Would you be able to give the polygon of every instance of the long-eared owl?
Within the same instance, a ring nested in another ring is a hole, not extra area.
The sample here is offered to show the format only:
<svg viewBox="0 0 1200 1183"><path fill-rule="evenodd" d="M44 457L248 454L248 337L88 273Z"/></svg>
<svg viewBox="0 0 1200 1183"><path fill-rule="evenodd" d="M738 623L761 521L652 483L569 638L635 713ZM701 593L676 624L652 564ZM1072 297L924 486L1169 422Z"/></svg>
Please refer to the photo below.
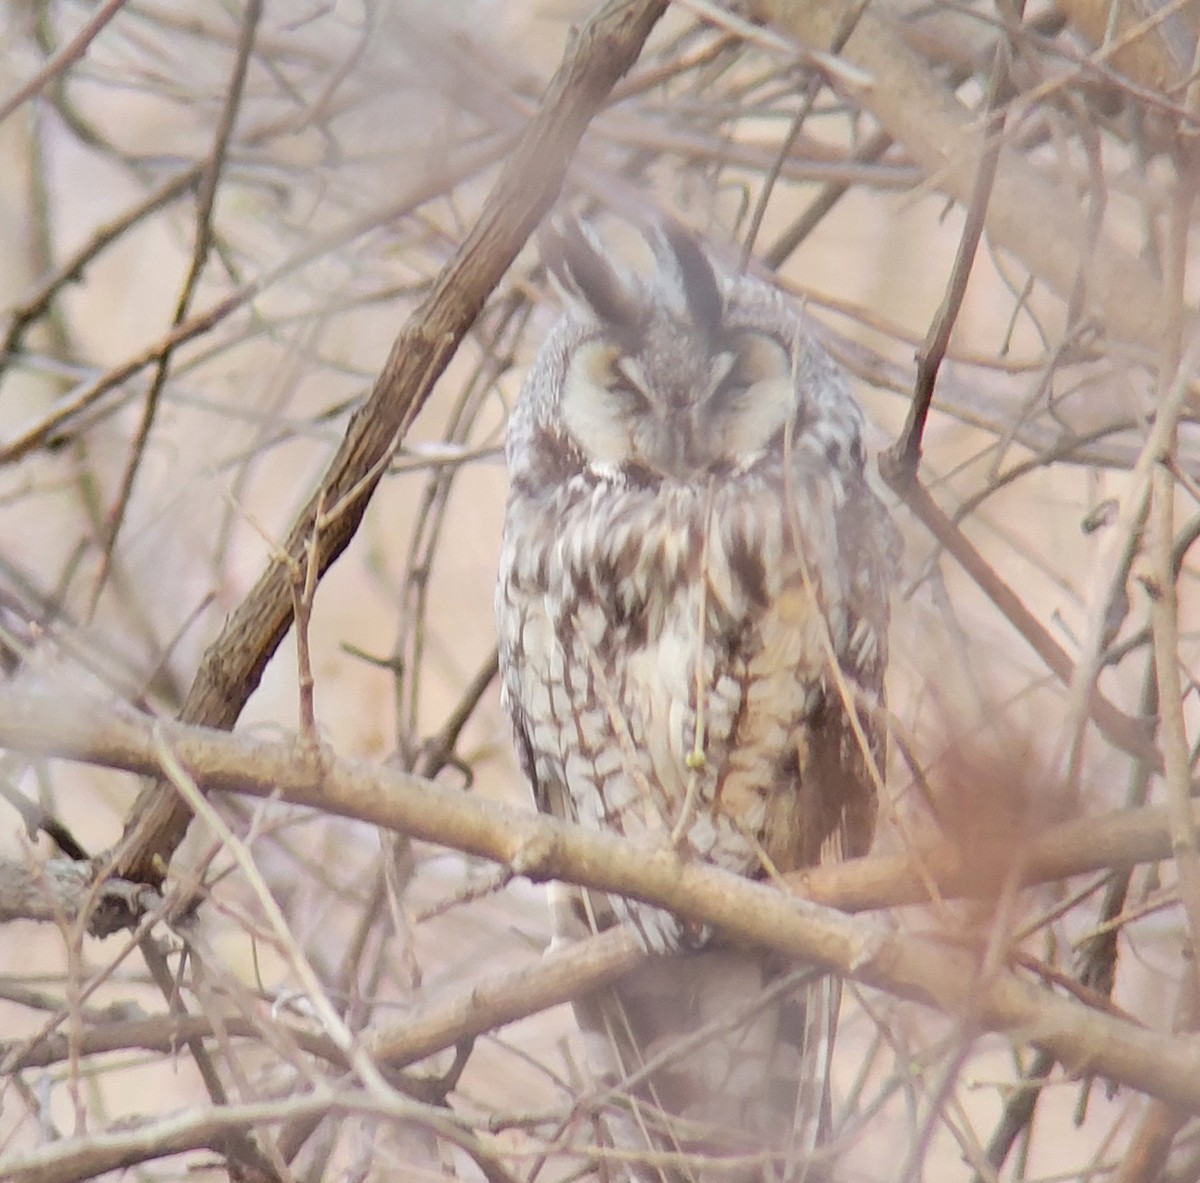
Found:
<svg viewBox="0 0 1200 1183"><path fill-rule="evenodd" d="M872 840L883 757L882 698L895 537L888 515L865 481L862 416L844 377L796 310L767 282L722 270L690 234L668 222L646 232L658 266L650 277L620 267L581 226L548 236L548 261L567 297L567 310L542 347L512 413L506 446L510 478L497 601L503 692L522 765L541 809L595 828L674 845L683 854L755 879L865 852ZM582 892L558 894L556 928L564 939L626 920L654 955L611 990L576 1003L592 1071L610 1103L602 1124L606 1178L708 1179L712 1158L725 1158L711 1178L780 1180L804 1177L826 1116L826 1075L839 994L835 985L767 953L733 945L644 904Z"/></svg>

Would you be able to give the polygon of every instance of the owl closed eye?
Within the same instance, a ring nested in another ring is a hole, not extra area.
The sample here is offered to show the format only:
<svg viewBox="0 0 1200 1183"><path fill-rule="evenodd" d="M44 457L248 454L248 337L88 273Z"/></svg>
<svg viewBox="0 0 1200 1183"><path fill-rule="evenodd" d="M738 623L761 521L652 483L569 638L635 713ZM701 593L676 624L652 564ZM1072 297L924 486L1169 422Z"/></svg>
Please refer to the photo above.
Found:
<svg viewBox="0 0 1200 1183"><path fill-rule="evenodd" d="M563 427L588 463L600 469L678 481L700 481L751 465L768 449L781 447L785 434L804 429L812 409L797 376L811 343L782 317L765 325L762 308L741 298L745 281L732 285L720 277L693 241L664 233L655 240L659 255L671 261L656 278L671 277L665 293L613 269L584 236L552 263L586 333L572 351L562 381L558 411ZM847 424L852 434L858 429L852 418Z"/></svg>

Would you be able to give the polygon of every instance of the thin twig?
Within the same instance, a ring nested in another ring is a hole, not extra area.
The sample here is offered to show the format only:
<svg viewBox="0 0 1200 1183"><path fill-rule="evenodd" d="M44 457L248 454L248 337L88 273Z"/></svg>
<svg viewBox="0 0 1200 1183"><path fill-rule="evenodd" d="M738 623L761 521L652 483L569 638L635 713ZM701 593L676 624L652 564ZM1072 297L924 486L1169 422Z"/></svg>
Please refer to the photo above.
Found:
<svg viewBox="0 0 1200 1183"><path fill-rule="evenodd" d="M249 61L262 12L262 0L247 0L232 72L211 150L200 179L192 257L172 320L173 329L184 323L209 253L213 237L212 218L219 186L237 114L241 107ZM99 565L92 586L85 618L90 620L105 584L133 489L157 415L162 394L167 382L173 351L168 348L158 356L116 496L109 511L106 534L103 538Z"/></svg>
<svg viewBox="0 0 1200 1183"><path fill-rule="evenodd" d="M197 313L133 356L83 385L80 389L6 444L0 444L0 466L13 464L49 442L63 428L102 399L181 344L208 332L231 314L296 273L300 269L384 224L407 214L490 165L502 154L507 142L487 142L448 162L444 169L431 176L423 176L400 199L313 240L279 266L240 286L211 306Z"/></svg>
<svg viewBox="0 0 1200 1183"><path fill-rule="evenodd" d="M1075 667L1070 657L1011 587L1000 578L993 568L936 503L926 488L902 467L883 464L881 456L881 473L943 548L948 551L1034 650L1059 681L1071 685ZM1096 693L1090 704L1090 716L1105 737L1122 751L1148 761L1154 767L1161 765L1161 757L1153 750L1151 730L1146 723L1122 712L1105 697Z"/></svg>
<svg viewBox="0 0 1200 1183"><path fill-rule="evenodd" d="M915 474L919 466L925 425L933 399L938 374L965 296L980 239L986 223L988 207L1004 140L1005 112L1001 97L1008 81L1010 48L1006 37L997 41L986 99L986 118L983 125L984 147L979 156L976 178L966 209L964 226L942 303L917 354L917 376L908 417L900 436L881 464L895 465L898 472Z"/></svg>
<svg viewBox="0 0 1200 1183"><path fill-rule="evenodd" d="M125 5L126 0L106 0L72 39L24 84L0 104L0 123L53 80L66 72L69 67L82 58L93 41Z"/></svg>
<svg viewBox="0 0 1200 1183"><path fill-rule="evenodd" d="M785 161L789 157L809 115L826 82L823 72L815 70L807 85L800 106L779 148L775 160L766 174L753 210L743 246L741 267L744 271L753 252L771 194L778 180ZM846 9L828 52L834 56L840 53L866 7L867 0L857 0Z"/></svg>
<svg viewBox="0 0 1200 1183"><path fill-rule="evenodd" d="M871 84L860 92L861 103L924 168L932 183L965 205L969 204L979 173L975 152L963 147L977 141L972 114L946 89L935 72L901 38L899 29L868 7L840 58L869 77ZM1013 155L1005 157L997 171L987 212L988 237L1000 247L1013 252L1030 272L1065 296L1073 290L1078 278L1080 229L1074 210L1064 206L1059 191L1028 161ZM1160 338L1158 281L1145 264L1104 237L1096 243L1090 276L1089 307L1096 310L1112 334L1157 349ZM844 0L753 0L752 12L776 23L805 46L829 45L845 9Z"/></svg>

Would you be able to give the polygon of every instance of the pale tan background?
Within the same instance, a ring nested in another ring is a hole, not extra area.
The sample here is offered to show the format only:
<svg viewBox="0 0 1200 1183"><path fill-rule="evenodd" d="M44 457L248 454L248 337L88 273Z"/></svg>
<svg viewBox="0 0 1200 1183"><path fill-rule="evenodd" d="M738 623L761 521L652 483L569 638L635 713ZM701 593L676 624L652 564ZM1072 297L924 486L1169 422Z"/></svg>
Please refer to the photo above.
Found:
<svg viewBox="0 0 1200 1183"><path fill-rule="evenodd" d="M322 473L352 403L367 390L415 296L466 232L494 170L408 217L385 222L268 286L252 305L179 353L120 539L116 567L92 620L85 613L97 566L95 518L110 506L140 411L144 373L100 404L105 414L78 440L0 471L0 585L61 604L67 613L37 645L23 678L85 680L172 709L224 615L240 600ZM413 44L413 30L493 55L500 84L520 91L506 111L480 86L498 126L520 126L586 3L419 3L384 5L338 97L348 108L326 129L299 120L364 34L359 4L267 3L238 130L265 129L258 143L234 143L216 212L221 251L211 258L192 308L203 309L244 280L269 273L323 235L386 206L444 167L469 130L483 127L467 92L481 80ZM540 286L532 326L478 411L468 442L479 454L455 480L430 577L415 732L400 719L392 674L357 655L390 656L401 626L409 542L427 479L421 447L443 440L451 412L481 353L477 335L441 381L380 490L352 547L320 586L311 632L320 736L341 754L379 761L438 729L494 643L491 598L506 480L499 454L505 412L554 306ZM132 2L70 73L70 101L112 144L89 147L42 103L27 104L0 125L0 313L165 175L208 151L238 32L234 7ZM894 633L892 708L936 786L943 748L974 745L1023 784L1031 830L1070 810L1115 807L1123 797L1128 761L1093 741L1079 804L1055 787L1063 695L1032 652L950 560L937 561L927 534L898 508L908 547ZM871 1048L877 1056L860 1112L892 1081L850 1153L845 1179L892 1180L928 1136L917 1176L936 1182L971 1178L970 1147L986 1144L1015 1071L1008 1041L979 1038L943 1100L935 1089L961 1043L950 1021L873 996L846 1014L836 1080L844 1096ZM852 191L783 270L844 357L858 341L910 373L913 350L941 303L963 216L927 185L898 184ZM195 204L185 199L140 224L88 266L1 378L0 441L24 429L76 383L140 352L166 332L190 255ZM1121 471L1061 464L1026 475L972 513L967 533L1069 652L1081 637L1107 536L1082 532L1082 519L1127 487ZM408 1006L484 969L537 955L549 937L541 890L522 882L421 924L411 918L491 872L451 852L420 848L401 903L414 927L404 938L378 913L379 994L392 1006ZM363 825L265 810L278 833L255 841L256 861L317 967L337 966L365 910L387 842ZM451 1101L460 1114L509 1118L565 1111L574 1052L570 1014L562 1007L481 1041ZM129 1055L74 1091L66 1069L23 1077L60 1134L71 1134L83 1109L90 1126L197 1105L204 1094L186 1058ZM1142 1099L1094 1087L1085 1121L1072 1122L1079 1086L1057 1075L1041 1102L1027 1178L1081 1178L1118 1158ZM3 774L53 808L93 852L115 842L138 785L126 776L12 760ZM294 986L267 942L250 940L254 901L236 875L219 882L201 923L218 978L263 991L262 1006ZM1180 913L1171 909L1136 925L1122 959L1117 999L1150 1024L1169 1024L1179 971ZM926 482L950 509L991 481L998 433L935 412L926 437ZM406 1130L344 1137L324 1177L433 1178L443 1157L474 1178L466 1161ZM642 192L727 244L738 195L664 149ZM493 686L458 744L478 794L527 805ZM11 92L45 61L34 46L35 20L46 19L60 45L92 10L76 4L0 5L0 96ZM956 355L998 359L1008 335L1014 297L983 250L952 343ZM1013 419L1034 391L1043 347L1028 316L1018 315L1006 358L993 369L950 363L948 376L974 395L989 379ZM60 994L68 962L56 932L17 923L0 929L0 975ZM286 640L239 726L290 734L297 720L295 646ZM894 439L908 406L907 391L876 388L859 377L856 388L872 420L875 449ZM1119 418L1144 411L1145 380L1108 378L1083 402L1085 413ZM0 1158L47 1136L11 1081L0 1115ZM161 1007L135 956L89 1002ZM813 185L783 183L771 200L760 241L769 241L812 197ZM1136 247L1145 188L1115 189L1107 229ZM616 111L591 143L583 187L592 197L624 116ZM1123 667L1101 681L1112 700L1135 711L1141 671ZM0 1030L9 1038L36 1030L43 1015L0 1002ZM1090 921L1084 909L1031 943L1041 950L1082 935ZM1052 341L1062 329L1063 303L1039 288L1032 297ZM776 116L737 126L748 143L776 144L782 125ZM892 776L896 809L923 817L899 760ZM1197 606L1191 569L1180 582L1188 661ZM14 814L0 828L0 851L18 857L28 846ZM195 827L175 869L197 865L211 840ZM1044 888L1022 900L1025 921L1051 908L1060 893ZM88 971L107 964L120 937L83 947ZM242 1066L255 1087L267 1087L271 1072L248 1051ZM210 1156L193 1156L187 1178L223 1178ZM528 284L538 259L527 249L506 282ZM146 1167L144 1178L184 1178L182 1159ZM681 9L655 34L654 47L693 18ZM814 121L835 143L847 123ZM502 1146L523 1146L523 1133L496 1133ZM877 1018L894 1046L877 1053Z"/></svg>

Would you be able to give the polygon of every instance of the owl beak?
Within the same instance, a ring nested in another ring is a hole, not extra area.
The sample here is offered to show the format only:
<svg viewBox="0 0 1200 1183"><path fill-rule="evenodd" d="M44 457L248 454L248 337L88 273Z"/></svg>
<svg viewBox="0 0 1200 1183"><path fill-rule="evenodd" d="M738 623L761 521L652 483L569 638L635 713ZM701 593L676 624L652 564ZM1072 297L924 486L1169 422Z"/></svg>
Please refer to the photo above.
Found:
<svg viewBox="0 0 1200 1183"><path fill-rule="evenodd" d="M667 443L664 456L665 475L683 481L689 479L703 462L700 452L699 442L702 437L701 426L698 422L698 410L695 406L672 403L667 410L664 436Z"/></svg>

